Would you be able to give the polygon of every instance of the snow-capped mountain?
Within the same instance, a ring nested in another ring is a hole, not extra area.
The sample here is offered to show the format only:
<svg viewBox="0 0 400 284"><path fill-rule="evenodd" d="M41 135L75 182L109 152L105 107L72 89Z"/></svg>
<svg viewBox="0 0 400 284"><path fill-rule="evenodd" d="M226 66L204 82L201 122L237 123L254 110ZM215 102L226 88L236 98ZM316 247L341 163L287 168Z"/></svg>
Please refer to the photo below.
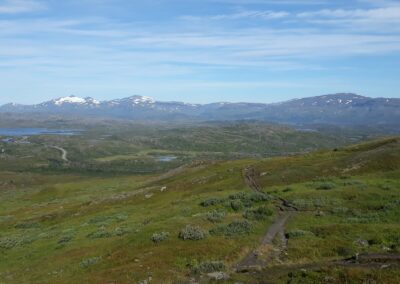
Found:
<svg viewBox="0 0 400 284"><path fill-rule="evenodd" d="M194 121L227 120L258 120L294 124L314 123L341 124L400 124L400 99L392 98L371 98L349 93L340 93L292 100L284 102L271 104L253 103L235 103L223 102L207 104L190 104L182 102L161 102L149 97L135 95L130 97L105 101L99 101L90 97L83 98L75 96L62 97L36 105L7 104L0 107L0 112L23 113L70 115L85 117L117 118L135 120L171 121L184 120Z"/></svg>
<svg viewBox="0 0 400 284"><path fill-rule="evenodd" d="M99 101L90 97L83 98L72 95L71 96L63 97L39 104L39 106L44 106L42 107L51 106L56 106L60 107L67 106L95 106L100 105Z"/></svg>

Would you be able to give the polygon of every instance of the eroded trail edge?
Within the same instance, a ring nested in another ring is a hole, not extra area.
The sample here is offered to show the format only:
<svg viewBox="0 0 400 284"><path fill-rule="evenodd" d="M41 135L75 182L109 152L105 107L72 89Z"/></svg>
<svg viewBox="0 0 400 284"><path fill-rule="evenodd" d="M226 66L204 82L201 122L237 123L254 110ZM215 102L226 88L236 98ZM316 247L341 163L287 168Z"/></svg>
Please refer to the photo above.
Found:
<svg viewBox="0 0 400 284"><path fill-rule="evenodd" d="M260 270L268 264L274 257L278 257L286 248L287 244L287 240L284 233L286 223L290 217L296 213L297 209L287 201L281 198L278 198L279 204L278 216L270 226L265 234L261 243L258 248L252 251L241 260L235 267L237 272L247 272L251 270ZM246 168L243 172L243 177L245 182L253 191L262 192L262 187L257 182L255 178L257 172L252 168ZM273 241L278 235L281 239L281 243L279 248L273 245Z"/></svg>

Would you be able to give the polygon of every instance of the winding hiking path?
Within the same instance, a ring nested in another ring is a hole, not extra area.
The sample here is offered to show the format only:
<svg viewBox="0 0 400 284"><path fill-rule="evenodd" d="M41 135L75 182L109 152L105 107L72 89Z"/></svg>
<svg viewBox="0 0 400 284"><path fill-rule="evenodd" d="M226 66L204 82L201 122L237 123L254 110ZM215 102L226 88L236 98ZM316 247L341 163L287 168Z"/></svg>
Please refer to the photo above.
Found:
<svg viewBox="0 0 400 284"><path fill-rule="evenodd" d="M236 266L236 270L239 272L246 272L250 270L260 270L267 265L266 264L272 260L274 256L278 256L286 247L287 241L284 234L285 227L287 220L298 210L284 199L278 198L281 203L279 207L280 210L277 218L269 227L261 243L257 249L251 252L241 261ZM243 172L244 181L251 189L257 192L262 192L261 187L255 179L256 173L253 168L246 168ZM282 239L282 247L278 250L273 250L273 241L277 235L280 235ZM267 255L262 252L265 250L269 251Z"/></svg>
<svg viewBox="0 0 400 284"><path fill-rule="evenodd" d="M57 146L49 146L49 147L57 150L61 152L61 159L66 162L70 162L69 161L67 157L68 153L67 150L64 149L64 148Z"/></svg>

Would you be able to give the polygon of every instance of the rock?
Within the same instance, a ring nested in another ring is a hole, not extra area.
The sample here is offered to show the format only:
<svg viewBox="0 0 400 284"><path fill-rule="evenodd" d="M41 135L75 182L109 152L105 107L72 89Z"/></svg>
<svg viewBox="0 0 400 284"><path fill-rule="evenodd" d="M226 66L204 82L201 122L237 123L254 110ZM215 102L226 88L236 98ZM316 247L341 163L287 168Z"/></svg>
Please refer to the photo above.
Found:
<svg viewBox="0 0 400 284"><path fill-rule="evenodd" d="M163 192L168 188L166 186L162 186L164 187L161 187L160 191Z"/></svg>
<svg viewBox="0 0 400 284"><path fill-rule="evenodd" d="M215 280L227 280L229 279L229 275L223 272L214 272L212 273L208 273L207 276L212 279Z"/></svg>
<svg viewBox="0 0 400 284"><path fill-rule="evenodd" d="M154 194L146 194L145 197L147 199L151 198L153 195Z"/></svg>
<svg viewBox="0 0 400 284"><path fill-rule="evenodd" d="M365 247L369 246L369 242L366 240L362 239L358 239L357 241L356 239L356 244L361 246Z"/></svg>

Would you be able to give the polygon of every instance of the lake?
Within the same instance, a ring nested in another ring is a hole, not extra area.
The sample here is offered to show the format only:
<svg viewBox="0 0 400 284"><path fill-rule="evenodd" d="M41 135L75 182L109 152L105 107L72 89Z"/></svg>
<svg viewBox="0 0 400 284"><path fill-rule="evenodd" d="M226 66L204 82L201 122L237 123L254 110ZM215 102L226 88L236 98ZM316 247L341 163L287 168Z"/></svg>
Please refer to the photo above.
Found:
<svg viewBox="0 0 400 284"><path fill-rule="evenodd" d="M24 136L45 135L74 135L78 134L79 130L63 129L57 129L35 128L0 128L0 136Z"/></svg>

